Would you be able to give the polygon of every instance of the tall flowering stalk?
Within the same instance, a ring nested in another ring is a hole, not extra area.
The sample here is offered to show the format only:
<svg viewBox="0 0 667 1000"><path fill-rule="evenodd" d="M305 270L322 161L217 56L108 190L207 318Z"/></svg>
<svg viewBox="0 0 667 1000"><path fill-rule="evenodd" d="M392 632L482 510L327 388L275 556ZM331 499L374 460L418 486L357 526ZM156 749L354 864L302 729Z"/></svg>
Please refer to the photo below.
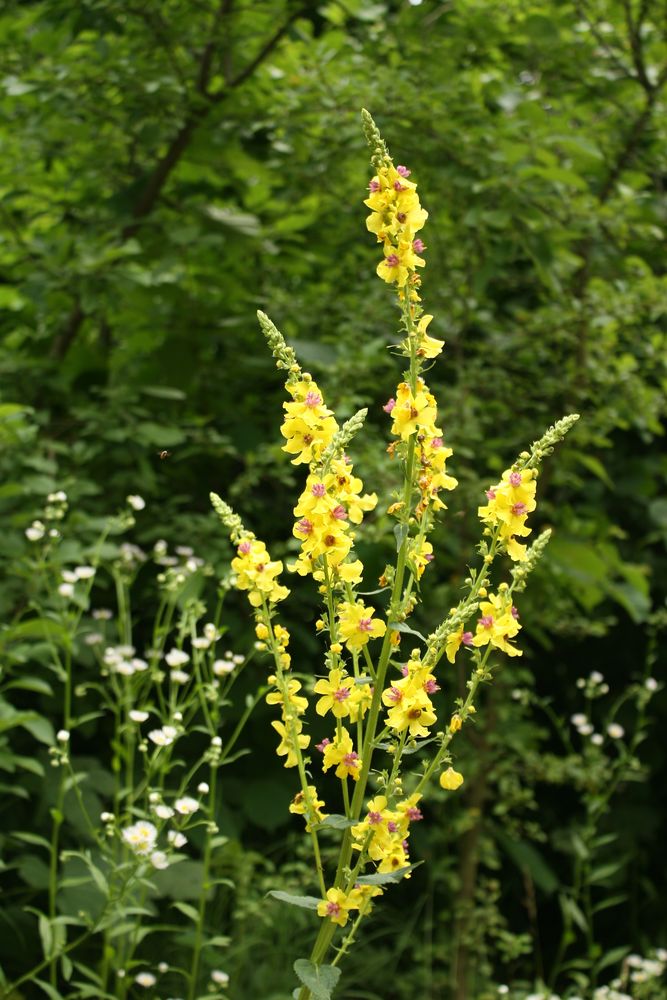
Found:
<svg viewBox="0 0 667 1000"><path fill-rule="evenodd" d="M411 875L409 842L412 826L423 819L422 801L432 779L453 793L465 780L453 766L451 743L475 712L478 687L492 678L498 655L521 656L516 640L521 628L515 597L549 541L546 531L529 547L523 540L532 533L527 521L535 508L539 464L578 419L574 414L556 423L491 486L478 510L482 526L479 568L471 569L462 599L423 641L423 647L401 652L402 635L417 634L408 623L419 601L421 580L435 555L430 537L437 516L446 508L442 495L458 486L446 467L452 453L439 422L437 403L422 374L442 352L444 342L428 334L432 316L424 312L420 291L426 246L420 235L427 220L408 167L394 164L370 114L361 113L375 173L369 184L367 227L382 248L376 274L396 291L401 317L399 350L408 365L385 409L391 421L388 453L402 468L402 480L386 510L395 519L396 557L380 578L383 607L377 607L360 593L365 568L355 552L355 538L379 499L366 491L345 450L366 417L363 410L341 427L312 376L302 370L294 354L266 314L257 314L278 367L286 372L285 418L281 430L292 463L308 469L294 512L293 534L300 541L300 553L288 570L313 579L323 600L317 628L323 642L323 669L309 689L316 695L315 712L330 722L330 734L314 747L304 725L309 703L300 680L290 675L289 633L277 620L278 606L289 594L279 580L282 568L217 495L211 497L238 550L232 564L238 588L246 590L255 614L257 640L273 658L272 689L266 700L279 709L277 754L299 774L300 787L289 810L302 816L312 843L318 897L292 897L277 892L279 899L315 909L322 922L309 959L294 964L302 986L294 995L299 1000L330 997L339 976L339 963L352 944L358 927L390 884ZM463 654L469 663L468 696L448 705L438 693L449 664ZM318 771L334 773L341 786L336 811L331 813L316 783ZM319 838L328 831L341 831L336 865L324 868ZM507 555L498 572L499 581L491 579L498 558Z"/></svg>

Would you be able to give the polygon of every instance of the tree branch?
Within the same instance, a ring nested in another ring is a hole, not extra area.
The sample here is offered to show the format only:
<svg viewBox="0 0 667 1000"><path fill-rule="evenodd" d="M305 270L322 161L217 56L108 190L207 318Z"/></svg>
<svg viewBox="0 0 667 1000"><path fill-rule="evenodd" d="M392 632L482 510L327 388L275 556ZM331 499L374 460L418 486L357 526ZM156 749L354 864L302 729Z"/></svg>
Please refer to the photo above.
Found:
<svg viewBox="0 0 667 1000"><path fill-rule="evenodd" d="M207 117L213 107L218 105L254 74L257 69L275 48L297 18L307 11L307 7L302 5L294 9L283 24L267 41L252 60L229 83L214 94L207 92L215 51L217 27L231 11L234 0L221 0L212 25L213 36L201 53L195 83L198 96L189 109L183 122L154 168L131 211L132 220L121 231L121 241L128 240L138 232L142 222L153 210L169 177L188 147L196 130ZM63 360L87 316L77 296L66 325L54 341L51 354L57 360Z"/></svg>
<svg viewBox="0 0 667 1000"><path fill-rule="evenodd" d="M307 12L307 7L304 5L295 9L285 22L265 44L251 61L229 84L230 89L236 88L246 81L257 69L261 64L267 58L287 32L294 22L301 16ZM222 99L224 92L216 96L216 99Z"/></svg>

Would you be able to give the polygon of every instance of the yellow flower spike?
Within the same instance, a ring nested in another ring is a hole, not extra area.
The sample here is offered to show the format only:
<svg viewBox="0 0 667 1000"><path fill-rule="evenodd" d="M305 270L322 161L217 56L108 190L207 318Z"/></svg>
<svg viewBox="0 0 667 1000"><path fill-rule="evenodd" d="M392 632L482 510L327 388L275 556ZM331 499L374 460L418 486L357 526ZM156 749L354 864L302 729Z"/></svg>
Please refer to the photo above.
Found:
<svg viewBox="0 0 667 1000"><path fill-rule="evenodd" d="M439 783L443 789L452 791L458 789L463 784L464 780L462 775L451 767L448 767L446 771L442 772L440 776Z"/></svg>

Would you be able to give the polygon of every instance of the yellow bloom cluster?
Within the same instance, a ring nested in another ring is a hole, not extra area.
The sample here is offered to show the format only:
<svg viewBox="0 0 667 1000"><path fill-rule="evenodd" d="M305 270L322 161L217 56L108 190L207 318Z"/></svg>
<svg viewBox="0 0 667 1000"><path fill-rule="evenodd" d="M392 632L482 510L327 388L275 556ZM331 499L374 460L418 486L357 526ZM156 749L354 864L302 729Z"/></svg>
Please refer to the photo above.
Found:
<svg viewBox="0 0 667 1000"><path fill-rule="evenodd" d="M302 791L297 793L289 807L289 811L294 814L306 816L307 820L306 825L306 831L310 832L314 826L320 823L326 818L327 814L322 811L322 807L325 805L324 801L319 799L316 787L313 785L306 785L306 794Z"/></svg>
<svg viewBox="0 0 667 1000"><path fill-rule="evenodd" d="M290 638L290 634L286 628L276 623L273 627L273 639L276 647L281 668L286 670L290 668L291 662L291 657L287 650ZM259 641L258 648L262 649L266 648L266 641L269 637L269 629L265 623L261 622L256 625L255 632ZM275 678L273 678L272 683L275 683Z"/></svg>
<svg viewBox="0 0 667 1000"><path fill-rule="evenodd" d="M386 726L398 733L406 731L411 738L424 737L428 736L428 727L435 723L436 717L429 695L440 689L428 667L423 665L417 653L412 657L403 669L404 676L382 692L382 703L388 708Z"/></svg>
<svg viewBox="0 0 667 1000"><path fill-rule="evenodd" d="M512 605L512 601L507 589L501 589L498 594L490 594L488 601L483 601L480 605L481 616L478 620L475 636L472 641L472 646L481 647L489 644L511 656L522 655L522 651L511 645L508 640L516 636L521 627L517 609Z"/></svg>
<svg viewBox="0 0 667 1000"><path fill-rule="evenodd" d="M300 692L302 688L301 682L296 678L271 675L267 681L275 687L266 697L267 704L281 706L281 721L274 720L271 724L281 738L276 753L286 758L284 766L288 768L298 764L297 741L299 749L304 749L310 744L310 737L302 733L303 725L300 718L308 709L308 700ZM284 652L290 635L283 627L277 624L273 626L274 636L280 650L279 657L284 668L289 668L289 655ZM267 630L263 624L259 624L256 629L257 636L262 637Z"/></svg>
<svg viewBox="0 0 667 1000"><path fill-rule="evenodd" d="M466 630L464 625L447 637L445 645L447 659L452 663L461 644L471 647L482 647L489 644L511 656L522 655L522 651L513 646L509 641L520 632L519 614L512 601L507 584L501 584L498 594L488 594L488 599L480 604L481 615L478 620L475 633ZM481 592L486 596L486 589Z"/></svg>
<svg viewBox="0 0 667 1000"><path fill-rule="evenodd" d="M416 392L412 392L410 385L406 382L399 383L396 399L390 399L384 408L392 417L392 433L405 442L416 434L416 477L421 496L415 512L419 519L429 507L434 511L446 508L438 496L441 490L453 490L459 482L446 472L446 460L454 453L444 443L442 430L437 426L437 407L435 399L422 378L418 378ZM430 561L427 556L433 554L425 550L426 562ZM389 445L392 452L396 445Z"/></svg>
<svg viewBox="0 0 667 1000"><path fill-rule="evenodd" d="M316 383L308 373L304 373L299 380L286 383L286 388L292 397L292 401L282 404L287 416L280 429L287 442L283 450L296 456L291 464L309 464L318 460L338 429L338 425L332 412L324 404L323 397Z"/></svg>
<svg viewBox="0 0 667 1000"><path fill-rule="evenodd" d="M293 529L293 535L302 541L302 551L296 563L291 567L301 575L318 572L317 561L320 557L326 557L327 568L334 573L335 579L354 584L360 582L363 566L359 560L352 560L343 565L352 548L354 537L349 524L360 524L364 513L373 509L377 502L376 494L361 494L363 487L362 480L352 474L352 465L347 457L332 460L328 473L311 472L294 511L297 521Z"/></svg>
<svg viewBox="0 0 667 1000"><path fill-rule="evenodd" d="M381 888L367 885L357 885L348 894L337 888L331 888L327 891L325 899L318 904L317 911L319 916L327 918L342 927L348 922L350 910L366 910L370 899L383 893Z"/></svg>
<svg viewBox="0 0 667 1000"><path fill-rule="evenodd" d="M416 793L397 803L394 809L388 808L388 801L385 795L378 795L368 802L366 818L351 828L354 849L362 850L365 844L369 858L375 862L380 873L394 871L409 865L408 844L410 824L423 818L418 805L422 795Z"/></svg>
<svg viewBox="0 0 667 1000"><path fill-rule="evenodd" d="M237 576L236 587L241 590L247 590L250 603L254 607L260 607L263 601L276 603L285 599L290 591L278 583L277 578L283 569L282 561L271 561L266 546L251 533L246 533L241 539L237 548L237 555L231 562L232 569Z"/></svg>
<svg viewBox="0 0 667 1000"><path fill-rule="evenodd" d="M525 469L518 471L510 469L505 471L500 482L485 492L489 503L478 508L478 515L483 522L491 527L500 526L500 538L506 545L508 554L514 561L523 561L526 557L526 545L518 542L516 536L524 537L530 534L532 530L525 525L527 515L536 508L536 469Z"/></svg>
<svg viewBox="0 0 667 1000"><path fill-rule="evenodd" d="M409 180L410 172L405 166L388 163L383 165L372 179L369 186L370 196L363 202L372 210L366 221L368 230L376 235L378 242L383 244L384 258L377 267L377 274L388 283L395 283L402 289L408 281L418 285L416 268L424 266L425 261L419 255L425 248L423 243L415 234L423 228L429 214L421 207L415 183Z"/></svg>

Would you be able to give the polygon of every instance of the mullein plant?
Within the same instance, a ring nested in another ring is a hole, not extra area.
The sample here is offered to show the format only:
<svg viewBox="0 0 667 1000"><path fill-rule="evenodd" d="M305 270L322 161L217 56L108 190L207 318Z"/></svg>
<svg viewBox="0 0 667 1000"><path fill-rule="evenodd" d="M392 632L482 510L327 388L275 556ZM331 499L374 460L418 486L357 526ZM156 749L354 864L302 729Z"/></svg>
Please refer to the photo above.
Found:
<svg viewBox="0 0 667 1000"><path fill-rule="evenodd" d="M315 712L330 723L329 735L314 746L305 724L309 703L301 681L292 674L288 630L278 619L278 609L289 593L282 580L283 567L217 494L211 499L237 550L232 565L238 589L246 591L255 616L258 643L272 658L269 701L280 713L272 724L278 737L277 755L298 774L298 790L289 811L302 816L312 848L318 896L292 897L277 891L277 898L316 910L321 923L310 957L294 963L301 985L293 994L299 1000L329 998L340 975L339 963L352 944L360 924L390 884L411 876L409 843L412 826L423 819L423 801L432 780L453 794L465 780L455 768L452 744L458 733L475 717L479 686L491 680L500 656L521 656L515 641L522 627L515 600L548 542L548 530L527 546L540 463L578 419L576 413L557 422L489 488L478 512L482 525L478 567L471 569L462 598L425 639L409 625L434 551L429 536L445 505L443 495L458 485L446 466L453 453L439 424L437 403L424 378L445 345L428 332L432 317L422 308L420 272L426 247L420 235L427 219L409 169L395 164L369 113L361 113L374 171L365 205L371 210L366 223L382 250L376 274L396 293L401 317L398 351L408 366L386 406L392 439L386 451L402 471L402 481L387 508L395 523L396 559L381 575L382 607L371 603L362 591L364 567L354 548L364 518L379 502L355 473L347 448L364 423L365 409L340 426L313 377L302 370L295 355L266 314L257 314L278 368L286 373L285 419L280 429L293 464L305 466L305 481L294 510L293 532L301 551L289 570L312 578L322 598L322 612L316 626L322 640L324 669L314 684ZM469 665L468 696L447 706L438 692L457 656L465 656ZM340 832L337 863L325 869L320 841L327 828ZM338 803L324 802L317 776L332 771L339 781ZM404 636L412 646L417 635L423 645L402 651Z"/></svg>
<svg viewBox="0 0 667 1000"><path fill-rule="evenodd" d="M37 755L13 758L54 788L50 830L40 825L38 813L30 830L14 832L13 841L40 849L49 874L44 904L28 889L29 912L37 917L43 956L9 982L0 969L0 997L18 997L28 982L53 998L110 997L122 1000L137 989L158 985L192 999L207 990L209 996L223 996L229 975L213 967L204 949L229 943L209 928L209 914L220 885L233 885L215 876L214 857L226 840L216 823L220 799L220 769L242 752L237 748L245 725L267 687L247 695L245 707L230 720L231 691L250 658L219 647L225 631L221 613L228 583L220 581L215 609L210 613L198 594L215 570L185 545L170 552L165 541L157 541L151 554L157 571L158 602L152 627L145 633L132 610L133 584L150 555L128 540L114 545L109 538L129 530L146 504L139 495L128 496L126 509L106 520L101 536L89 547L66 535L67 496L62 489L49 496L43 513L24 531L33 550L25 564L32 591L18 619L0 634L4 668L0 692L0 711L17 726L32 723L31 733L48 746L53 781ZM155 899L161 897L160 874L186 861L197 866L197 890L175 898L168 918L155 925ZM57 733L37 711L19 713L4 699L16 689L45 694L60 701ZM93 606L96 583L112 584L118 610ZM87 752L93 723L101 745L94 781ZM73 912L68 895L76 885L88 885L88 895ZM41 662L44 669L27 676L26 662ZM84 555L82 564L70 562L67 552ZM15 852L12 864L21 869L21 854Z"/></svg>

